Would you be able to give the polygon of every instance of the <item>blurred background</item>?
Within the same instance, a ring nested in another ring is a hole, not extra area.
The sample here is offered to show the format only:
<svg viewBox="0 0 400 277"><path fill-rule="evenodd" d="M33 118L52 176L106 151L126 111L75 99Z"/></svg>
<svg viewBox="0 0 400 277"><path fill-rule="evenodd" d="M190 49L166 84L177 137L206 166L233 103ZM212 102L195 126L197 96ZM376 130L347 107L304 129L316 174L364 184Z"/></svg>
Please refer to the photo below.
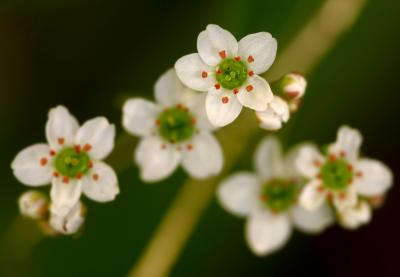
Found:
<svg viewBox="0 0 400 277"><path fill-rule="evenodd" d="M267 31L279 40L278 53L316 12L323 2L318 0L181 1L144 1L118 0L113 1L43 0L0 0L0 168L0 240L5 246L11 237L21 245L0 250L0 276L124 276L140 255L186 177L181 170L161 183L146 185L139 180L137 168L132 164L120 173L121 193L115 202L102 204L84 200L90 210L82 236L38 239L28 252L24 252L24 239L36 241L35 224L18 219L17 198L26 188L13 177L10 164L17 152L28 145L45 140L44 128L49 108L59 104L65 104L81 121L103 114L117 125L120 135L121 103L128 96L139 96L152 99L154 81L181 56L196 51L196 36L209 23L216 23L229 30L239 39L250 32ZM369 1L352 29L344 34L308 77L309 84L303 105L290 124L291 131L285 142L288 146L304 140L313 140L323 145L334 140L337 128L344 123L360 129L364 136L363 151L369 156L385 161L397 175L400 169L399 134L399 52L400 0ZM243 234L244 220L233 217L220 208L214 199L205 213L172 272L173 276L399 276L400 228L400 188L395 184L389 194L384 207L375 212L371 224L352 232L334 226L319 236L309 236L296 232L285 249L264 258L257 258L246 247ZM242 169L251 169L252 152L258 140L268 133L260 130L248 153L235 167ZM15 224L23 224L22 234L12 231ZM132 153L135 141L132 137L126 151Z"/></svg>

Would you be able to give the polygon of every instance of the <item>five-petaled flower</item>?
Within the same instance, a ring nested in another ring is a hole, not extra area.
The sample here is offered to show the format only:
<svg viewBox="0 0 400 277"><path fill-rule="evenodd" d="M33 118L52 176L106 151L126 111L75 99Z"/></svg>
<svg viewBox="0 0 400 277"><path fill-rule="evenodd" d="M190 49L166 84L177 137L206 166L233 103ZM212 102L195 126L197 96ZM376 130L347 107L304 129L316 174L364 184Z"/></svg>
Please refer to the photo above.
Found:
<svg viewBox="0 0 400 277"><path fill-rule="evenodd" d="M157 103L138 98L129 99L123 106L123 125L128 132L142 138L136 150L134 159L141 171L141 178L148 182L158 181L167 177L181 164L188 174L195 178L205 178L217 174L221 171L223 163L223 157L221 148L218 142L211 133L214 128L207 119L204 106L205 100L204 95L200 95L183 86L176 75L175 70L170 69L158 79L155 85L155 96Z"/></svg>
<svg viewBox="0 0 400 277"><path fill-rule="evenodd" d="M77 121L64 106L58 106L50 110L46 127L46 136L48 144L42 143L36 144L25 149L18 153L11 165L15 176L22 184L35 187L51 184L51 212L62 217L66 216L79 200L82 192L90 199L101 202L112 201L119 192L117 177L113 169L102 161L112 150L114 146L115 128L105 117L98 117L86 122L80 127Z"/></svg>
<svg viewBox="0 0 400 277"><path fill-rule="evenodd" d="M305 187L300 197L300 202L302 206L308 210L315 210L328 200L331 201L337 212L339 221L344 227L351 228L355 228L364 223L369 222L371 210L367 200L383 196L391 186L393 177L391 171L386 165L379 161L367 158L361 158L359 154L362 138L360 132L347 126L342 126L338 132L336 142L328 146L326 155L322 155L315 146L305 146L299 151L299 155L296 161L297 168L309 181Z"/></svg>
<svg viewBox="0 0 400 277"><path fill-rule="evenodd" d="M246 239L252 251L257 255L265 255L282 247L290 237L292 230L292 225L305 232L314 234L322 231L332 223L334 218L332 211L327 204L311 212L298 205L298 197L302 184L302 180L299 176L293 163L299 147L294 148L284 156L279 141L273 137L265 138L256 151L255 160L256 174L245 172L237 173L226 179L218 188L217 195L220 203L226 210L238 216L246 217Z"/></svg>
<svg viewBox="0 0 400 277"><path fill-rule="evenodd" d="M197 41L197 53L187 55L179 59L175 65L177 74L183 83L194 90L207 91L206 110L209 120L216 126L224 126L232 122L240 113L243 105L259 112L265 110L273 97L270 86L263 78L257 75L268 70L275 58L277 49L277 42L269 33L263 32L247 35L238 42L231 33L216 25L211 24L199 34Z"/></svg>

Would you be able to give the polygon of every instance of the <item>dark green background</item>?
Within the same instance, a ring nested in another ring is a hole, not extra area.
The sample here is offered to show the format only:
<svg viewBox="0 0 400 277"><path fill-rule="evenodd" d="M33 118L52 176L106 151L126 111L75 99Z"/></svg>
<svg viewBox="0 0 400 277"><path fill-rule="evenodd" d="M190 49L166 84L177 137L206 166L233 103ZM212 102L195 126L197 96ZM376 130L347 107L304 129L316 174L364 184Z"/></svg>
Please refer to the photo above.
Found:
<svg viewBox="0 0 400 277"><path fill-rule="evenodd" d="M238 38L253 32L270 31L278 40L280 50L312 16L322 2L317 0L181 1L136 1L129 0L103 1L0 0L0 151L1 155L0 188L0 238L18 214L16 199L26 188L15 180L9 167L14 155L24 147L44 140L44 126L49 108L63 103L82 121L98 115L104 115L117 124L120 134L121 100L128 94L152 98L152 88L156 79L181 56L195 51L197 34L209 23L217 23L231 31ZM314 140L323 144L333 140L337 128L344 123L360 128L366 139L362 149L369 156L384 160L396 174L399 170L399 93L400 1L370 1L353 29L344 35L308 78L309 85L304 104L293 122L289 145L304 140ZM224 211L213 201L188 244L172 273L173 276L323 276L400 276L398 257L400 250L399 198L400 190L394 185L383 209L376 212L371 224L354 232L335 227L316 237L296 233L283 251L265 258L256 258L246 247L243 237L243 220L234 217ZM7 261L8 275L39 276L123 276L138 257L185 178L184 173L180 171L165 181L154 185L145 185L139 181L137 169L132 165L120 177L121 193L115 202L106 205L84 200L90 208L84 234L79 238L64 237L43 240L34 249L30 260L18 263L4 253L0 260ZM249 151L237 167L251 169L250 159L254 145L249 145Z"/></svg>

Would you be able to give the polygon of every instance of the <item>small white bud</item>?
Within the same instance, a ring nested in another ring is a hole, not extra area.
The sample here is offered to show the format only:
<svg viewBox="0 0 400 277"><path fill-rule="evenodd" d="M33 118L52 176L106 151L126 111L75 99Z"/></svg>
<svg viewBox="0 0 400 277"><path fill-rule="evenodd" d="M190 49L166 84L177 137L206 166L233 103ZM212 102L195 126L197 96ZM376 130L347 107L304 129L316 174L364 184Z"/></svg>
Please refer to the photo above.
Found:
<svg viewBox="0 0 400 277"><path fill-rule="evenodd" d="M304 94L307 86L307 82L304 77L300 74L296 72L295 72L284 75L283 80L282 79L283 84L282 88L282 92L286 97L287 99L291 100L295 100L301 98Z"/></svg>
<svg viewBox="0 0 400 277"><path fill-rule="evenodd" d="M43 219L46 215L48 212L49 203L48 200L45 195L40 192L33 190L29 190L20 196L18 201L19 207L21 214L27 217L34 219Z"/></svg>
<svg viewBox="0 0 400 277"><path fill-rule="evenodd" d="M260 112L256 112L256 115L259 121L259 126L264 129L268 130L275 131L281 128L283 123L287 122L290 116L289 107L285 100L278 96L274 96L273 100L268 104L268 108L264 111Z"/></svg>
<svg viewBox="0 0 400 277"><path fill-rule="evenodd" d="M61 216L57 214L52 213L50 217L50 226L57 232L62 234L69 235L76 233L80 228L85 221L86 213L86 207L80 202L79 202L73 206L73 207L65 216Z"/></svg>

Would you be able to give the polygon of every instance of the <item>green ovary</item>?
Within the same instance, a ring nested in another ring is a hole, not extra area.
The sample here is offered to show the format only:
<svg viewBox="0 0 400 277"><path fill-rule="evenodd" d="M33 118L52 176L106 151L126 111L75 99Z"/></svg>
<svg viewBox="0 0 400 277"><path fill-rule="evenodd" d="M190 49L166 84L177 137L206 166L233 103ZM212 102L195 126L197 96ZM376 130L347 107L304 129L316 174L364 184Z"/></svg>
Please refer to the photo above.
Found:
<svg viewBox="0 0 400 277"><path fill-rule="evenodd" d="M227 59L223 60L219 65L216 74L216 79L221 86L226 89L233 89L241 87L246 81L248 72L246 64L241 61L237 61L233 59Z"/></svg>
<svg viewBox="0 0 400 277"><path fill-rule="evenodd" d="M340 159L333 161L328 161L322 166L320 174L324 186L329 189L334 190L341 190L346 189L349 183L351 183L353 177L353 173L351 169L346 161L342 159Z"/></svg>
<svg viewBox="0 0 400 277"><path fill-rule="evenodd" d="M188 110L183 107L173 107L175 108L170 108L160 113L158 119L159 128L158 129L160 136L167 141L173 143L186 141L192 137L195 131L193 117Z"/></svg>
<svg viewBox="0 0 400 277"><path fill-rule="evenodd" d="M54 165L57 170L62 176L66 176L72 178L76 177L79 175L84 175L89 171L90 167L90 158L85 152L77 151L73 148L65 148L59 152L55 158Z"/></svg>
<svg viewBox="0 0 400 277"><path fill-rule="evenodd" d="M265 184L262 191L262 198L265 202L265 204L268 208L274 212L283 212L287 210L296 202L298 194L299 188L297 184L293 181L289 180L272 180Z"/></svg>

